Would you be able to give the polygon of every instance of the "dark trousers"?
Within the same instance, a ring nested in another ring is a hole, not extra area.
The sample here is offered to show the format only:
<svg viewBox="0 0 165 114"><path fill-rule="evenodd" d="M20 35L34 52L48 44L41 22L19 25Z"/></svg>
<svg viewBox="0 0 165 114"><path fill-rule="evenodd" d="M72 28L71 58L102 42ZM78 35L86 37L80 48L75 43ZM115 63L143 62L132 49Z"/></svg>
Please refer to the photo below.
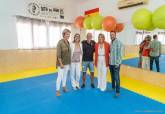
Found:
<svg viewBox="0 0 165 114"><path fill-rule="evenodd" d="M159 56L155 57L152 57L151 55L150 60L150 70L153 70L153 62L155 61L157 72L160 72L159 61Z"/></svg>
<svg viewBox="0 0 165 114"><path fill-rule="evenodd" d="M116 65L110 65L110 69L112 84L112 89L116 89L116 93L120 93L120 65L117 67L114 66Z"/></svg>

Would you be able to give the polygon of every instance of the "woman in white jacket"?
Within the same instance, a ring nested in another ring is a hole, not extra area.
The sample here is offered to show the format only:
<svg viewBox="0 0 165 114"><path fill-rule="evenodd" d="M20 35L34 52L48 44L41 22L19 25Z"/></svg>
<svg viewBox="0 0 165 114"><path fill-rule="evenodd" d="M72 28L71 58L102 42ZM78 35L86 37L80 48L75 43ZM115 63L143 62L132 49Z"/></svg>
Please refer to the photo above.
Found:
<svg viewBox="0 0 165 114"><path fill-rule="evenodd" d="M74 40L72 44L71 45L71 68L70 73L71 79L71 83L74 90L80 89L79 84L80 76L81 72L80 70L82 58L82 46L80 42L80 34L76 33L74 36Z"/></svg>

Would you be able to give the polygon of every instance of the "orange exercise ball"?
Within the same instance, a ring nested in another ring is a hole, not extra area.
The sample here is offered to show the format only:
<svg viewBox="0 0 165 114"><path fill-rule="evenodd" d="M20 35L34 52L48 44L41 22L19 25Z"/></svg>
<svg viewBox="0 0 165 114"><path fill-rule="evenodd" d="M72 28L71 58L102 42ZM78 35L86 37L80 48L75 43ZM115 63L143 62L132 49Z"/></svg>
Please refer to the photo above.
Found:
<svg viewBox="0 0 165 114"><path fill-rule="evenodd" d="M121 32L124 28L124 24L123 23L120 23L116 24L115 32L116 31L117 32Z"/></svg>
<svg viewBox="0 0 165 114"><path fill-rule="evenodd" d="M81 29L82 27L83 29L83 25L84 17L83 16L79 16L75 19L74 24L76 27Z"/></svg>
<svg viewBox="0 0 165 114"><path fill-rule="evenodd" d="M111 16L108 16L104 18L102 23L102 27L105 31L109 32L114 30L116 27L116 23L117 23L115 18Z"/></svg>

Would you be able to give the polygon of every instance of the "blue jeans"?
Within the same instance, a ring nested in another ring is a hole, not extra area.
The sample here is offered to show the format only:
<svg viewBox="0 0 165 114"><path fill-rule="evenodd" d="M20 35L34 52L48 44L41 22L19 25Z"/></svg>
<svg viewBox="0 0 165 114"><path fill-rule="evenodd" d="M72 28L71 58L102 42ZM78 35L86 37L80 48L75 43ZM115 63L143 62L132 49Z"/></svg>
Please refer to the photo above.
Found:
<svg viewBox="0 0 165 114"><path fill-rule="evenodd" d="M116 89L116 93L120 93L120 64L119 66L111 65L110 64L110 69L112 84L112 89Z"/></svg>
<svg viewBox="0 0 165 114"><path fill-rule="evenodd" d="M153 62L155 61L156 66L157 70L157 72L160 72L159 61L159 56L155 57L150 56L150 70L153 70Z"/></svg>
<svg viewBox="0 0 165 114"><path fill-rule="evenodd" d="M82 72L86 72L87 70L87 68L89 68L90 72L94 72L94 66L93 61L83 61L82 64Z"/></svg>

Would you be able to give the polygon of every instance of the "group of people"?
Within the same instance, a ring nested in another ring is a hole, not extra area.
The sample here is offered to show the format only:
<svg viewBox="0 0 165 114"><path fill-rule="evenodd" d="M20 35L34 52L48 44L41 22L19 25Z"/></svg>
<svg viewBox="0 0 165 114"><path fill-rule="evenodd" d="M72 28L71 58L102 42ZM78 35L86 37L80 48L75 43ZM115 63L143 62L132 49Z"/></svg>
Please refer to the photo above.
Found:
<svg viewBox="0 0 165 114"><path fill-rule="evenodd" d="M68 43L70 42L68 41L70 37L71 31L67 29L64 29L62 33L63 38L58 42L57 47L57 60L58 74L56 82L56 96L60 96L60 86L62 82L62 86L63 92L67 92L68 90L66 86L67 75L69 70L70 70L71 83L73 90L77 90L80 89L80 84L81 68L82 66L82 83L81 88L85 88L86 84L86 73L88 68L90 72L90 77L91 83L90 81L91 88L95 88L94 79L94 65L96 66L98 73L98 81L97 86L101 91L105 91L107 86L107 73L108 69L110 70L112 83L112 90L117 92L116 93L115 95L117 98L120 94L120 65L122 61L122 50L123 46L121 42L117 39L115 31L110 32L111 42L111 43L106 42L104 34L100 33L98 36L98 40L97 44L93 39L92 41L92 33L87 33L86 38L86 39L81 42L80 34L76 33L74 36L74 39L72 43Z"/></svg>
<svg viewBox="0 0 165 114"><path fill-rule="evenodd" d="M159 59L161 55L161 43L162 42L158 41L158 37L157 35L153 35L153 39L151 42L151 36L149 35L147 35L144 40L144 41L141 42L140 47L139 56L140 54L139 63L139 67L145 69L149 70L153 70L153 62L155 61L156 66L157 70L157 72L161 72L160 71Z"/></svg>

